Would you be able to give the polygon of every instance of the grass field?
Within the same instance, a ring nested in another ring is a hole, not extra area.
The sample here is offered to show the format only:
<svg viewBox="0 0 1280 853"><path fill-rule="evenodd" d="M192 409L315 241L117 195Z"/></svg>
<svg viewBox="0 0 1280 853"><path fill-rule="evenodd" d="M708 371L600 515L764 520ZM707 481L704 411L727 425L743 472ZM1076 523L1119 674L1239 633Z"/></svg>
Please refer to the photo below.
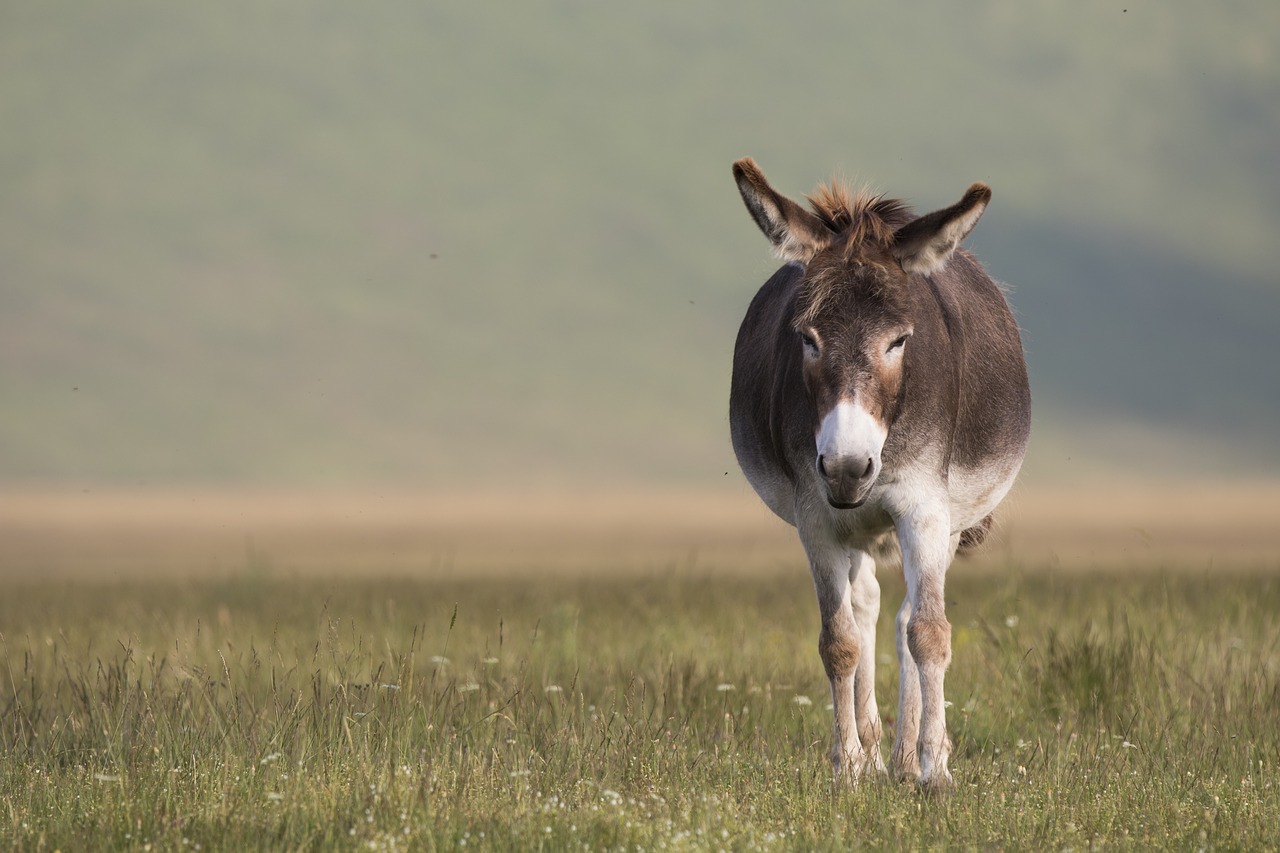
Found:
<svg viewBox="0 0 1280 853"><path fill-rule="evenodd" d="M303 572L258 544L238 563L165 574L165 550L147 576L92 572L90 549L59 551L85 561L81 575L15 569L41 560L32 519L8 505L6 534L27 531L21 548L8 548L0 594L0 847L16 849L601 849L1072 848L1275 849L1280 843L1280 585L1274 558L1240 558L1235 566L1137 561L1082 567L1042 555L1027 560L999 545L982 561L956 565L947 587L955 650L947 685L955 793L935 799L887 782L833 790L825 757L832 714L816 646L817 611L798 549L737 570L720 546L689 557L697 525L677 526L660 559L598 555L570 572L545 571L553 542L539 543L532 564L513 556L467 578L464 561L420 565L417 577L389 558L390 571ZM903 590L894 570L885 570L877 690L886 723L893 718L897 685L888 618Z"/></svg>

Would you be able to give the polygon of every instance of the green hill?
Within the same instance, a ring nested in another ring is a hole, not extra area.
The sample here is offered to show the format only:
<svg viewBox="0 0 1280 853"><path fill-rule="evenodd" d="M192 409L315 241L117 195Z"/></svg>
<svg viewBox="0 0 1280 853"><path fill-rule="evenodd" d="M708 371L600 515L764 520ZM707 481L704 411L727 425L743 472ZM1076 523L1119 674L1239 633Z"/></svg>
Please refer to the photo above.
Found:
<svg viewBox="0 0 1280 853"><path fill-rule="evenodd" d="M1259 1L1223 9L1186 2L1103 6L1055 2L1032 9L991 2L883 8L868 5L499 3L233 3L8 4L0 19L0 484L407 484L439 487L718 482L732 469L724 413L732 334L752 292L774 267L728 176L732 159L752 154L779 187L797 196L836 171L929 208L952 202L973 179L992 184L996 200L970 243L1011 292L1026 332L1039 417L1034 465L1046 475L1084 464L1191 473L1280 470L1273 434L1280 417L1279 346L1267 327L1280 315L1280 286L1268 254L1279 227L1280 7Z"/></svg>

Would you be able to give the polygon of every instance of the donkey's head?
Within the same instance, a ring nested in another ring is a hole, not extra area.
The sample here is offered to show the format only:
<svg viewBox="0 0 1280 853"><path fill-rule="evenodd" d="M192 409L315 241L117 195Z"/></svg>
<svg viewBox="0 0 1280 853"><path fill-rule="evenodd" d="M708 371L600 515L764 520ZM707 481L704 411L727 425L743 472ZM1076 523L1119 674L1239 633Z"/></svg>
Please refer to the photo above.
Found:
<svg viewBox="0 0 1280 853"><path fill-rule="evenodd" d="M814 466L825 484L828 502L839 509L861 506L881 472L881 452L898 413L905 390L905 366L915 323L915 305L908 279L912 274L931 275L944 269L958 245L980 218L992 194L987 185L973 184L959 203L917 219L901 201L860 195L852 197L840 187L824 187L811 199L812 212L774 191L751 158L734 163L734 175L747 208L780 257L802 265L805 273L790 315L795 347L801 349L804 383L811 410L815 441Z"/></svg>

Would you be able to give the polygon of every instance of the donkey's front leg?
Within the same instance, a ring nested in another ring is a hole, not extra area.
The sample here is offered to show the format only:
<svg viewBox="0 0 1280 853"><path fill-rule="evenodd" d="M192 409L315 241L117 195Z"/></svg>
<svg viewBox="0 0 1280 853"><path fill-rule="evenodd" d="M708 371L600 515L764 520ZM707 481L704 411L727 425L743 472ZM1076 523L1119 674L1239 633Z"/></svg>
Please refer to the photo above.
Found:
<svg viewBox="0 0 1280 853"><path fill-rule="evenodd" d="M947 736L945 719L944 678L951 656L951 626L945 615L944 580L955 546L949 530L949 515L943 510L927 515L916 515L899 523L899 532L910 613L906 627L906 645L918 672L920 704L920 723L916 752L920 767L919 784L927 789L945 789L953 784L947 765L951 744ZM908 668L904 665L902 675L908 677ZM912 692L904 688L904 695Z"/></svg>
<svg viewBox="0 0 1280 853"><path fill-rule="evenodd" d="M865 762L865 753L858 734L856 714L855 677L860 658L864 655L851 602L850 564L846 554L833 550L809 548L811 569L820 610L822 625L819 638L819 652L831 687L834 715L833 741L830 756L837 781L844 779L855 783L862 773Z"/></svg>

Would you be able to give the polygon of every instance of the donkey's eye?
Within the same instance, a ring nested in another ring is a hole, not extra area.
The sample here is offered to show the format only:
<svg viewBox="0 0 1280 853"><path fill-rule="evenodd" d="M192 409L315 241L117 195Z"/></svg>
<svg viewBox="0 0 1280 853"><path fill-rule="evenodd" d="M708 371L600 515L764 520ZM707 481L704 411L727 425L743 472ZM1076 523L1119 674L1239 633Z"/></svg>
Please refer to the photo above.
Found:
<svg viewBox="0 0 1280 853"><path fill-rule="evenodd" d="M805 349L806 355L813 357L817 357L820 353L819 347L817 341L812 335L804 333L799 333Z"/></svg>
<svg viewBox="0 0 1280 853"><path fill-rule="evenodd" d="M886 352L887 353L892 353L902 349L910 335L906 334L899 337L891 343Z"/></svg>

